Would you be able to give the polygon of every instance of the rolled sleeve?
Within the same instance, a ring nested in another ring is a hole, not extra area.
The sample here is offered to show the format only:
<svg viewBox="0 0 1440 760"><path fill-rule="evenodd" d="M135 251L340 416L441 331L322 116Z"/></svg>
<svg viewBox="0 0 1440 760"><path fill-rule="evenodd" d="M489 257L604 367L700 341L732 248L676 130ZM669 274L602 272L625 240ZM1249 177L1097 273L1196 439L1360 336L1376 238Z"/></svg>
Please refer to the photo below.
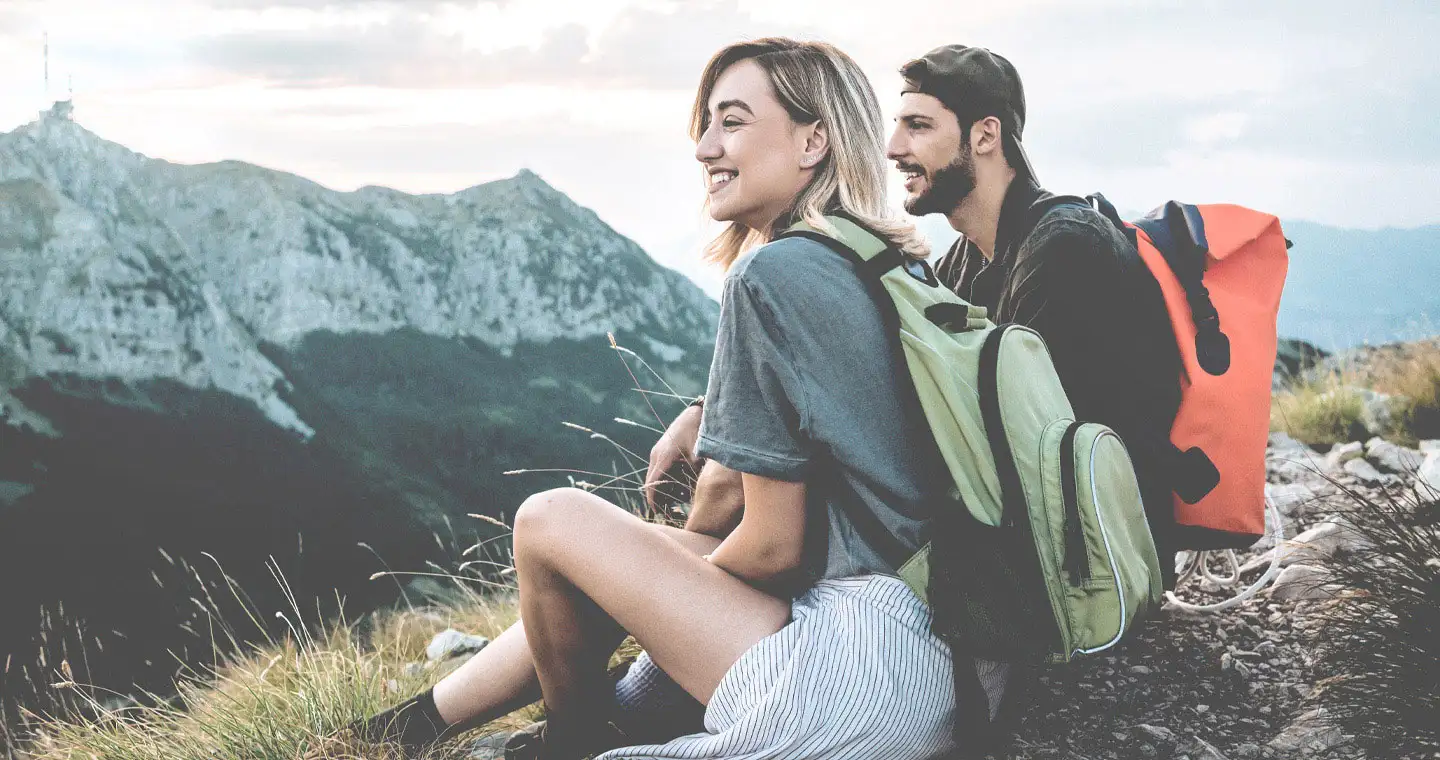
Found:
<svg viewBox="0 0 1440 760"><path fill-rule="evenodd" d="M727 279L723 292L715 353L705 397L697 453L736 471L792 482L804 481L811 459L811 446L803 432L804 392L774 312L742 275L736 274Z"/></svg>

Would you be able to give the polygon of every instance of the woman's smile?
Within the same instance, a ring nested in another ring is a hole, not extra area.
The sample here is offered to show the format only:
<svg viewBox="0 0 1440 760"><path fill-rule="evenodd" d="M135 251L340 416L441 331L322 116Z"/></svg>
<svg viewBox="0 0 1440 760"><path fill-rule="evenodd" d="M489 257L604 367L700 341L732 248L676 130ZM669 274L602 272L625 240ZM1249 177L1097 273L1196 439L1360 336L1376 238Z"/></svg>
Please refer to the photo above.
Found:
<svg viewBox="0 0 1440 760"><path fill-rule="evenodd" d="M708 187L708 191L712 196L726 187L738 176L738 172L733 170L711 169L709 176L710 182Z"/></svg>

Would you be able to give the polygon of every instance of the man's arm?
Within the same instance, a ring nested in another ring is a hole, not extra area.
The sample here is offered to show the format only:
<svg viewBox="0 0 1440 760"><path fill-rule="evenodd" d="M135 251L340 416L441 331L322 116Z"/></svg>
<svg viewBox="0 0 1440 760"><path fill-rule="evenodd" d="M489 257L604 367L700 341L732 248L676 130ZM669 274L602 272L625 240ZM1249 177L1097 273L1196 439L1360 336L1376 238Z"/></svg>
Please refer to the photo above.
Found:
<svg viewBox="0 0 1440 760"><path fill-rule="evenodd" d="M744 503L743 481L740 473L711 460L705 463L697 481L691 508L685 526L685 530L724 539L742 520Z"/></svg>

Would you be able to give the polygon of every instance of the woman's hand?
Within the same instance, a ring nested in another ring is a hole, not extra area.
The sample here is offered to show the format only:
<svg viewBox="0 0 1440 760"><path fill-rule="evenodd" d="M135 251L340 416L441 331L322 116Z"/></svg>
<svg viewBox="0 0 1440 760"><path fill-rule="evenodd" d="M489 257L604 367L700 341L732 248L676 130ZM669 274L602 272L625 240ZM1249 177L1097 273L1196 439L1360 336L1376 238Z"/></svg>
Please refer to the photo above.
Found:
<svg viewBox="0 0 1440 760"><path fill-rule="evenodd" d="M701 407L691 405L679 414L651 450L647 472L643 488L647 504L653 509L657 507L657 498L671 471L682 462L690 468L689 479L696 476L695 450L701 419Z"/></svg>

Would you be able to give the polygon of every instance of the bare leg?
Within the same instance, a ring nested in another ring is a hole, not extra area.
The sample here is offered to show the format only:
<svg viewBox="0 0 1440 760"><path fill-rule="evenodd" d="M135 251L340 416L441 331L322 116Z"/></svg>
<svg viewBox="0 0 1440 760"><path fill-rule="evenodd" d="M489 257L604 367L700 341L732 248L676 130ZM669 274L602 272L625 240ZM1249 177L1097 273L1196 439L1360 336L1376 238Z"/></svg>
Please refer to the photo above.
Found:
<svg viewBox="0 0 1440 760"><path fill-rule="evenodd" d="M494 640L490 645L435 685L434 694L436 705L442 717L450 724L481 725L541 699L540 683L535 670L534 661L522 622L517 622ZM720 539L667 526L642 523L661 535L673 540L697 557L713 551L720 543Z"/></svg>
<svg viewBox="0 0 1440 760"><path fill-rule="evenodd" d="M706 561L635 516L590 493L573 489L558 489L530 497L521 508L515 519L515 552L526 631L546 704L552 713L583 717L587 697L593 696L609 653L591 643L596 606L634 636L661 668L696 699L706 704L726 671L757 641L779 630L789 619L790 603L759 591Z"/></svg>

